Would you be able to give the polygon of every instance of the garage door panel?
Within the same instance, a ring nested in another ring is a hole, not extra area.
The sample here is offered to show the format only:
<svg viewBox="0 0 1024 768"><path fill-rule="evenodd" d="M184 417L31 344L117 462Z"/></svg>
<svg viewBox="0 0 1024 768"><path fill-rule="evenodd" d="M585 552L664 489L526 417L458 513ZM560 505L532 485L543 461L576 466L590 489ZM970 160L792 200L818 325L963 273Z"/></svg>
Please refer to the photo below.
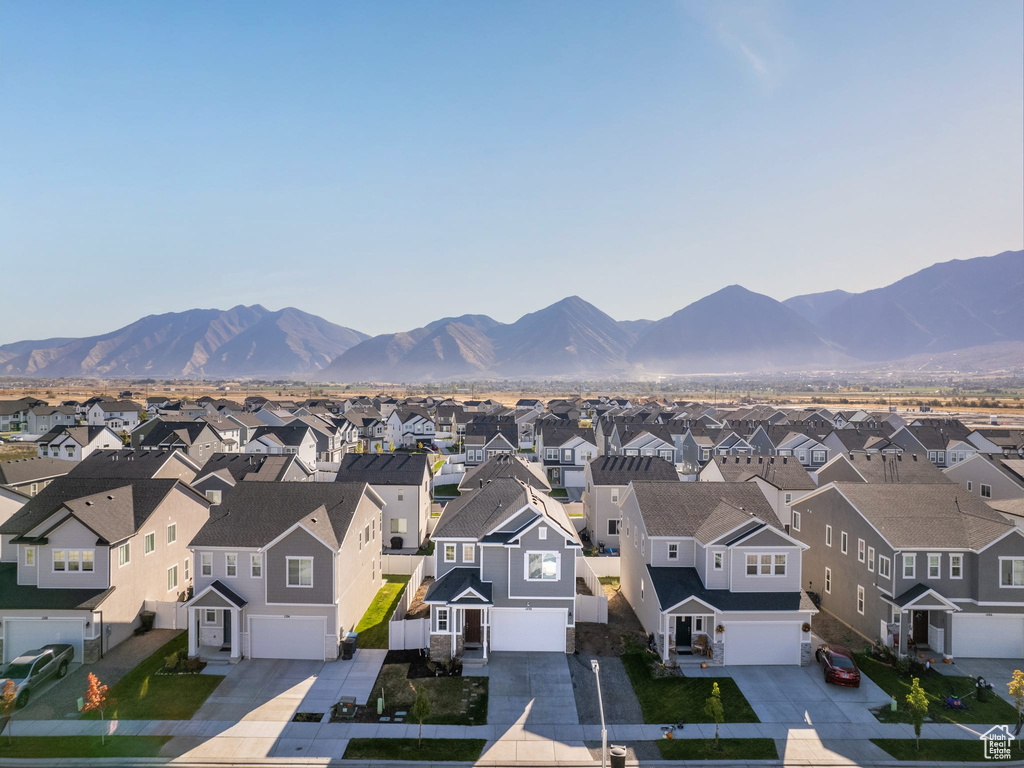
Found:
<svg viewBox="0 0 1024 768"><path fill-rule="evenodd" d="M62 643L71 644L74 648L74 661L79 662L83 661L84 639L84 621L77 619L13 619L4 622L4 645L3 649L4 663L27 651L35 649L47 644Z"/></svg>
<svg viewBox="0 0 1024 768"><path fill-rule="evenodd" d="M801 625L797 623L772 623L766 622L748 623L726 622L725 627L725 665L799 665L801 657Z"/></svg>
<svg viewBox="0 0 1024 768"><path fill-rule="evenodd" d="M319 617L251 617L249 626L250 636L250 658L324 660L325 650L325 621Z"/></svg>
<svg viewBox="0 0 1024 768"><path fill-rule="evenodd" d="M952 618L953 634L952 651L954 657L971 658L1024 658L1024 616L954 614Z"/></svg>
<svg viewBox="0 0 1024 768"><path fill-rule="evenodd" d="M565 652L565 627L567 613L563 610L550 610L492 609L490 614L491 630L491 650L496 651L530 651Z"/></svg>

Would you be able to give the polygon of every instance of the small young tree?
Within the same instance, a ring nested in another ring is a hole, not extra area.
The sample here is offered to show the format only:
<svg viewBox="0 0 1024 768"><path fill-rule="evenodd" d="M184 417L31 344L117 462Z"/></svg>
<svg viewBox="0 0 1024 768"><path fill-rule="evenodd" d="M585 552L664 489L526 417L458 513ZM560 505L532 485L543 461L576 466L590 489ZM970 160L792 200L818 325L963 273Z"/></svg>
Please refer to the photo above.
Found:
<svg viewBox="0 0 1024 768"><path fill-rule="evenodd" d="M706 699L704 710L706 715L712 719L716 726L715 733L715 750L720 749L719 734L719 725L725 720L724 711L724 706L722 702L719 684L715 682L712 689L711 696Z"/></svg>
<svg viewBox="0 0 1024 768"><path fill-rule="evenodd" d="M1024 725L1024 671L1017 669L1012 674L1011 681L1007 684L1010 694L1014 701L1014 707L1017 714L1017 722L1016 733L1019 736ZM1019 749L1024 749L1024 739L1018 738L1017 741Z"/></svg>
<svg viewBox="0 0 1024 768"><path fill-rule="evenodd" d="M11 743L12 730L11 719L17 704L17 687L13 680L6 679L0 691L0 714L3 720L0 724L0 734L6 727L8 734L8 743Z"/></svg>
<svg viewBox="0 0 1024 768"><path fill-rule="evenodd" d="M919 749L920 736L925 716L927 715L929 707L927 697L924 690L920 685L919 678L912 678L911 692L907 694L906 699L914 727L917 748Z"/></svg>
<svg viewBox="0 0 1024 768"><path fill-rule="evenodd" d="M98 711L102 722L106 707L112 706L115 702L108 697L108 686L101 683L95 675L90 672L88 676L88 687L84 697L83 712ZM101 729L101 744L105 742L105 734Z"/></svg>
<svg viewBox="0 0 1024 768"><path fill-rule="evenodd" d="M418 748L422 743L422 726L425 719L430 715L431 707L429 699L427 695L425 686L421 686L417 689L416 698L410 712L413 717L419 723L418 742Z"/></svg>

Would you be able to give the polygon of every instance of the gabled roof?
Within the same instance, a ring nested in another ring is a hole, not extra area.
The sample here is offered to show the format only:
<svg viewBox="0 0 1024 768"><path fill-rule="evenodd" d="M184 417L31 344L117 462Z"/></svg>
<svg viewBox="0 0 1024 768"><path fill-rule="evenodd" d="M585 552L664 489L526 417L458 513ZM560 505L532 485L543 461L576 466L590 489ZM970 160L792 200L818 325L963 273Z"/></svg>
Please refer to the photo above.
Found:
<svg viewBox="0 0 1024 768"><path fill-rule="evenodd" d="M312 429L308 425L304 424L289 424L285 426L263 426L256 429L250 437L250 442L264 438L283 446L295 447L300 446Z"/></svg>
<svg viewBox="0 0 1024 768"><path fill-rule="evenodd" d="M959 611L959 606L945 598L938 592L924 584L918 583L895 598L888 598L883 595L883 599L900 608L907 609L921 602L940 603L950 610Z"/></svg>
<svg viewBox="0 0 1024 768"><path fill-rule="evenodd" d="M204 421L161 421L146 433L140 440L140 446L144 447L161 445L167 443L175 444L180 443L186 446L191 446L210 426Z"/></svg>
<svg viewBox="0 0 1024 768"><path fill-rule="evenodd" d="M546 477L536 464L527 462L512 454L500 454L492 457L476 467L470 469L463 477L459 484L459 489L467 489L478 488L480 484L498 478L515 478L542 491L549 491L551 487Z"/></svg>
<svg viewBox="0 0 1024 768"><path fill-rule="evenodd" d="M589 464L591 475L595 485L624 486L635 480L668 481L679 482L679 476L672 464L661 457L641 456L604 455L593 459Z"/></svg>
<svg viewBox="0 0 1024 768"><path fill-rule="evenodd" d="M760 521L782 531L783 526L759 489L754 483L712 482L678 483L635 481L631 484L648 535L655 537L696 537L699 529L713 516L721 516L727 508L747 519Z"/></svg>
<svg viewBox="0 0 1024 768"><path fill-rule="evenodd" d="M593 429L574 426L566 426L560 422L543 422L541 429L541 436L544 447L558 447L574 439L579 438L596 445L596 439Z"/></svg>
<svg viewBox="0 0 1024 768"><path fill-rule="evenodd" d="M18 485L61 476L67 474L76 466L78 462L70 461L47 457L34 457L0 462L0 484L7 485Z"/></svg>
<svg viewBox="0 0 1024 768"><path fill-rule="evenodd" d="M429 458L427 454L414 454L401 452L392 454L347 454L343 456L337 473L336 482L364 482L373 485L392 485L415 486L421 485L428 472Z"/></svg>
<svg viewBox="0 0 1024 768"><path fill-rule="evenodd" d="M114 591L114 587L103 589L66 589L39 588L34 585L25 585L17 583L17 562L2 562L0 566L0 610L34 609L39 610L75 610L90 611L100 607L105 599Z"/></svg>
<svg viewBox="0 0 1024 768"><path fill-rule="evenodd" d="M308 477L313 474L302 463L295 454L284 454L280 455L260 454L218 453L212 455L199 472L194 482L196 484L213 474L230 477L233 482L246 481L270 482L283 480L293 467L299 468L304 476Z"/></svg>
<svg viewBox="0 0 1024 768"><path fill-rule="evenodd" d="M657 567L646 565L648 572L662 611L667 611L692 598L721 611L797 611L817 613L813 603L805 592L733 592L726 589L706 589L695 568L683 567Z"/></svg>
<svg viewBox="0 0 1024 768"><path fill-rule="evenodd" d="M170 462L179 462L194 472L200 472L200 466L186 454L179 451L145 450L104 450L95 451L77 465L68 475L72 477L135 479L151 479Z"/></svg>
<svg viewBox="0 0 1024 768"><path fill-rule="evenodd" d="M249 548L262 548L296 526L301 526L336 550L340 547L360 501L366 494L382 507L384 502L363 483L304 483L282 482L250 483L238 483L220 506L214 507L211 517L190 542L191 547L216 546L233 546Z"/></svg>
<svg viewBox="0 0 1024 768"><path fill-rule="evenodd" d="M912 453L889 454L854 451L844 454L839 454L817 470L818 484L823 485L834 480L846 482L857 481L856 477L862 478L865 483L892 485L897 484L918 484L953 483L950 479L924 456ZM850 468L856 471L856 476L851 474Z"/></svg>
<svg viewBox="0 0 1024 768"><path fill-rule="evenodd" d="M470 567L457 567L450 570L430 585L427 590L423 602L429 604L482 605L492 605L492 583L480 580L479 569Z"/></svg>
<svg viewBox="0 0 1024 768"><path fill-rule="evenodd" d="M560 503L518 479L502 477L486 482L483 488L470 489L444 507L441 517L432 535L435 540L445 538L468 538L479 540L509 517L528 506L553 523L574 541L578 541L575 529Z"/></svg>
<svg viewBox="0 0 1024 768"><path fill-rule="evenodd" d="M745 456L715 456L714 462L726 482L745 482L757 477L782 490L812 490L817 487L806 470L795 457L781 456Z"/></svg>
<svg viewBox="0 0 1024 768"><path fill-rule="evenodd" d="M86 446L105 433L109 432L114 435L106 426L75 426L65 425L54 427L37 440L37 444L43 443L48 444L66 435L82 446Z"/></svg>

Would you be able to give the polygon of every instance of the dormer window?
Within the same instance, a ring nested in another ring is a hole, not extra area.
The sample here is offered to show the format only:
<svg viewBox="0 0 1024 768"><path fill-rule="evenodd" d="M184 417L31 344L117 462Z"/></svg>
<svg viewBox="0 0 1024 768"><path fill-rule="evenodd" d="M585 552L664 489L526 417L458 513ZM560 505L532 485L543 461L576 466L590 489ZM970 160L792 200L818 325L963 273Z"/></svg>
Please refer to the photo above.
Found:
<svg viewBox="0 0 1024 768"><path fill-rule="evenodd" d="M678 543L669 543L667 546L667 556L669 560L678 560Z"/></svg>

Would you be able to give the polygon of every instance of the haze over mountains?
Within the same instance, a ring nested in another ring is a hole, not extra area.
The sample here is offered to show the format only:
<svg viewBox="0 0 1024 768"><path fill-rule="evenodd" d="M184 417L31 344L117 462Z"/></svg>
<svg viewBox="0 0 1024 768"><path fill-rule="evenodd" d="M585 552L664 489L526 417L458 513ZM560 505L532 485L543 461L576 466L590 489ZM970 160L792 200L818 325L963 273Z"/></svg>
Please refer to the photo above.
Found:
<svg viewBox="0 0 1024 768"><path fill-rule="evenodd" d="M989 345L1005 351L1024 346L1024 251L934 265L885 287L854 295L840 290L794 297L782 302L733 284L658 320L618 321L575 295L506 324L481 314L444 318L413 330L371 337L293 308L272 312L258 305L227 310L203 309L149 316L113 332L88 338L14 342L0 347L0 375L44 377L306 377L326 381L404 382L482 377L537 378L586 375L597 377L841 368L968 349L963 359L998 361L1000 356L977 349Z"/></svg>

